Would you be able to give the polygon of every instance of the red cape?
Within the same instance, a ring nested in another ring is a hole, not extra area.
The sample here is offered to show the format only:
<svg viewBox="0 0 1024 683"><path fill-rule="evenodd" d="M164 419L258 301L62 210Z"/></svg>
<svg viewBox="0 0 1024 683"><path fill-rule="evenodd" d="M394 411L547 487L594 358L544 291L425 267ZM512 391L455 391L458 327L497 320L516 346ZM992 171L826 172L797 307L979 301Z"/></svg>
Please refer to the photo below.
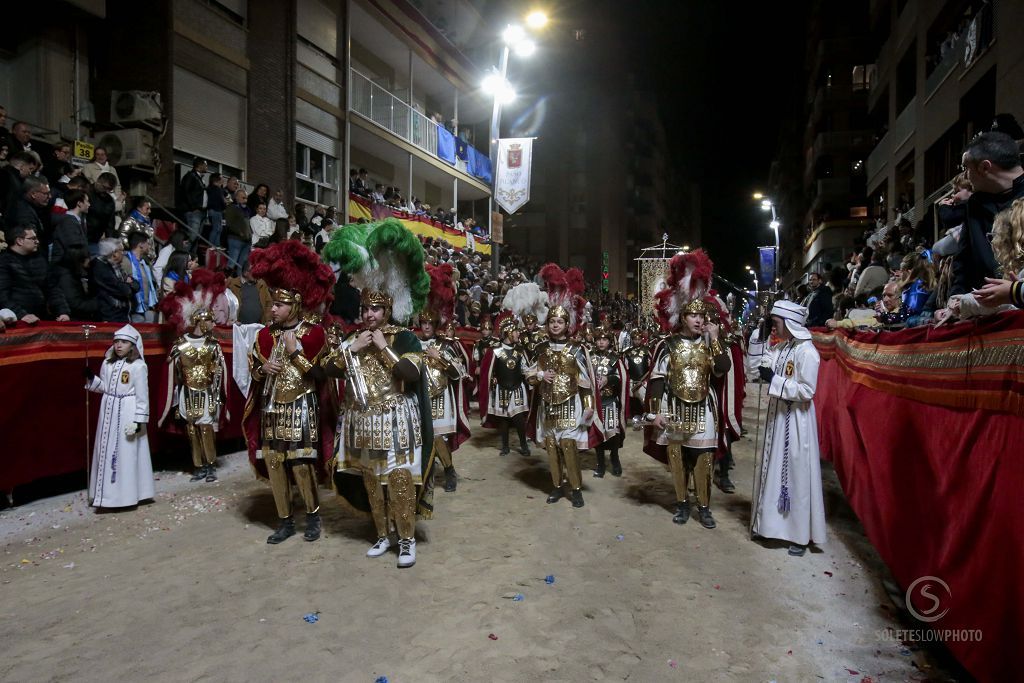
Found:
<svg viewBox="0 0 1024 683"><path fill-rule="evenodd" d="M319 381L316 385L319 402L320 432L317 472L323 481L329 481L327 464L334 456L334 438L337 421L338 400L335 382ZM257 456L261 442L261 418L263 394L263 380L252 379L243 417L243 428L250 462L258 477L267 478L266 462ZM326 336L323 327L317 324L311 326L301 338L303 355L315 365L325 346ZM273 339L270 328L266 327L259 331L255 345L263 359L268 359L272 351Z"/></svg>

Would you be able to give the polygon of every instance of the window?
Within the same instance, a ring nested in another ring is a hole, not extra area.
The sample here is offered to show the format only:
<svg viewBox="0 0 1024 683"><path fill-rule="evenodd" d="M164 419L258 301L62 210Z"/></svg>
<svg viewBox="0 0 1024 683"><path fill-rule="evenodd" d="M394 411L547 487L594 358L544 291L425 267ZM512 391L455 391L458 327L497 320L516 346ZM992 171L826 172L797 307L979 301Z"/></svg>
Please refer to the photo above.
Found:
<svg viewBox="0 0 1024 683"><path fill-rule="evenodd" d="M876 67L873 63L866 65L857 65L852 68L852 92L870 91L873 87L876 76Z"/></svg>
<svg viewBox="0 0 1024 683"><path fill-rule="evenodd" d="M296 143L296 197L301 200L312 203L330 206L337 206L338 198L338 159L300 143Z"/></svg>

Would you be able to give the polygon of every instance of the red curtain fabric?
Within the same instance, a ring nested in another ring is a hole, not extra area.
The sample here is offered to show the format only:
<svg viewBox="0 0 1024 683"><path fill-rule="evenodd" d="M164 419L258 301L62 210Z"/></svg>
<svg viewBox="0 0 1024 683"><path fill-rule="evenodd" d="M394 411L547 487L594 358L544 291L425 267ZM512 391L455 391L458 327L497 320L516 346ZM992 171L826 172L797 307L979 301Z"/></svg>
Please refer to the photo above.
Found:
<svg viewBox="0 0 1024 683"><path fill-rule="evenodd" d="M935 592L947 614L929 626L936 631L966 629L981 630L982 642L963 642L943 637L949 649L978 680L1006 680L1016 668L1016 653L1011 644L1024 642L1024 592L1019 581L1024 572L1024 522L1020 513L1019 487L1024 480L1024 418L1016 413L1012 382L1001 383L1006 394L1005 411L933 405L868 385L863 376L884 376L890 369L863 361L855 371L842 350L848 341L864 341L863 333L814 336L823 351L816 401L822 457L832 462L847 497L871 541L904 590L920 577L934 576L948 583L950 595ZM935 343L972 343L976 349L987 341L983 328L973 323L941 331ZM911 330L872 336L877 344L899 350L900 342L921 343L927 331ZM991 377L979 376L977 385L965 380L959 391L963 395L992 393ZM1020 315L990 322L992 335L1022 328ZM932 601L915 594L911 600L920 611L932 608ZM949 363L968 365L968 358L961 354ZM949 400L940 393L930 399L940 404ZM930 381L924 368L917 383ZM1018 368L1004 368L1006 377L1014 375Z"/></svg>
<svg viewBox="0 0 1024 683"><path fill-rule="evenodd" d="M86 466L86 438L93 444L101 394L89 394L91 413L86 421L86 395L82 370L85 365L86 345L81 323L45 323L32 327L21 324L0 335L0 393L5 403L0 430L4 435L4 452L0 469L0 490L10 491L16 486L41 478L84 470ZM159 417L160 397L166 393L166 357L169 345L176 336L170 326L140 324L135 326L142 335L149 375L151 420L147 430L153 452L169 443L181 443L181 464L191 463L188 440L174 441L176 435L183 435L181 423L170 415L160 430L155 426ZM231 416L218 433L218 441L241 438L241 418L245 401L233 380L227 379L228 393L227 406ZM98 323L89 341L90 367L97 373L103 355L110 346L113 334L122 325ZM229 373L231 367L232 345L230 328L218 328L216 333L224 351Z"/></svg>

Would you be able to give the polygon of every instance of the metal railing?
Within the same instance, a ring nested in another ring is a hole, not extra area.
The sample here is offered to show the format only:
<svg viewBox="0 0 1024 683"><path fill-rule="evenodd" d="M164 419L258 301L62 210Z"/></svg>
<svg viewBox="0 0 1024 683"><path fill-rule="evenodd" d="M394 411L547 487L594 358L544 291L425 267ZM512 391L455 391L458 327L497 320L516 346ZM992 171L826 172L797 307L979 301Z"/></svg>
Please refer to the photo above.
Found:
<svg viewBox="0 0 1024 683"><path fill-rule="evenodd" d="M176 224L175 230L181 230L187 235L189 240L195 244L204 243L207 250L214 249L220 249L227 262L240 270L241 264L228 256L226 252L219 247L215 247L208 239L201 234L202 228L202 224L200 227L200 235L195 235L191 232L191 228L183 218L179 216L173 211L148 194L142 196L154 207L160 210L172 219L172 222Z"/></svg>
<svg viewBox="0 0 1024 683"><path fill-rule="evenodd" d="M434 156L437 157L437 123L416 110L404 101L356 70L352 68L352 90L351 105L352 111L358 114Z"/></svg>

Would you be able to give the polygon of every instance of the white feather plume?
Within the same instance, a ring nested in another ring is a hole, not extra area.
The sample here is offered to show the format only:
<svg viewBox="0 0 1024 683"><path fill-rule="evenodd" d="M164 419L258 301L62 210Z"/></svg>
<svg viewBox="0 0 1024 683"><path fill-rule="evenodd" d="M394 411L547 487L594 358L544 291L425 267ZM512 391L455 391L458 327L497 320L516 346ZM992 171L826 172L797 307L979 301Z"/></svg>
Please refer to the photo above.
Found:
<svg viewBox="0 0 1024 683"><path fill-rule="evenodd" d="M517 285L509 290L503 300L502 307L511 311L521 318L527 314L533 314L540 324L545 324L548 310L548 296L546 292L542 291L538 285L532 282L528 282Z"/></svg>

